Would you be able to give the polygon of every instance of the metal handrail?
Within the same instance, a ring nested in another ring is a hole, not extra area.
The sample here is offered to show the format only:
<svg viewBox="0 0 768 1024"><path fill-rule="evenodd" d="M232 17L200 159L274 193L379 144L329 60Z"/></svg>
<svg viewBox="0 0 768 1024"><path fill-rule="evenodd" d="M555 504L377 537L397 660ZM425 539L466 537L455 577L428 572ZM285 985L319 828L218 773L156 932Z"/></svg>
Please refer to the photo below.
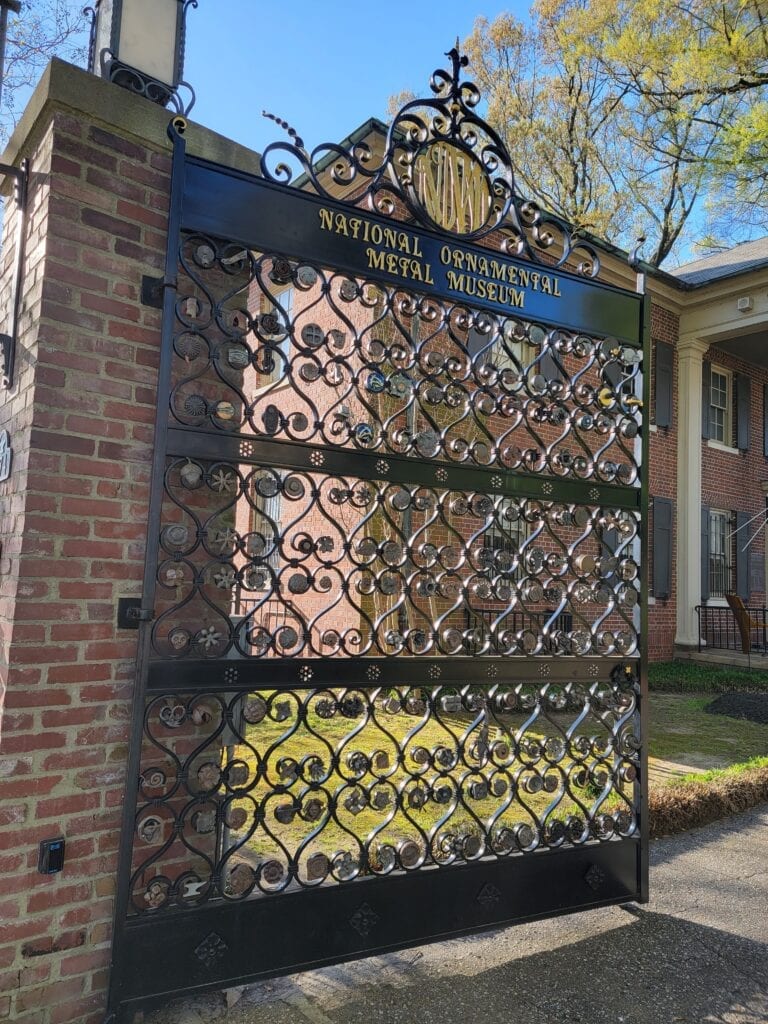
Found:
<svg viewBox="0 0 768 1024"><path fill-rule="evenodd" d="M742 638L737 619L730 607L721 606L697 605L695 609L698 619L698 651L709 649L720 649L742 651ZM753 636L751 644L752 650L768 654L768 609L764 606L745 606L745 610L749 615L753 623L752 632Z"/></svg>

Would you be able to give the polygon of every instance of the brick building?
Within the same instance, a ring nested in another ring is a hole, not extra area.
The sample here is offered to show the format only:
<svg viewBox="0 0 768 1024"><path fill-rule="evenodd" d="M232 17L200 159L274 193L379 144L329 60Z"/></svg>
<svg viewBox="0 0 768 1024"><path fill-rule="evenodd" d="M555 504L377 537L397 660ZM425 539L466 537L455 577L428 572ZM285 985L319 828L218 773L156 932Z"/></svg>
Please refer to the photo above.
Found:
<svg viewBox="0 0 768 1024"><path fill-rule="evenodd" d="M702 644L727 641L734 651L742 648L725 593L736 592L748 606L766 604L766 546L763 525L768 489L768 359L762 341L768 319L768 237L692 262L671 272L647 268L646 289L651 298L651 406L647 419L650 431L649 464L651 506L648 525L652 557L649 569L649 658L666 661L699 647L699 606L702 610ZM636 280L626 253L597 243L602 250L601 280L632 289ZM350 134L345 145L365 141L375 153L381 150L387 126L372 119Z"/></svg>
<svg viewBox="0 0 768 1024"><path fill-rule="evenodd" d="M123 801L136 649L135 635L116 628L117 599L141 593L160 332L159 310L141 302L142 279L162 271L166 241L170 165L166 110L55 60L48 68L4 155L7 163L31 160L30 198L15 384L0 404L0 428L9 431L14 456L12 475L0 485L0 658L3 682L0 740L0 1017L26 1024L95 1024L103 1019L121 806ZM765 544L759 532L745 555L730 531L764 509L768 487L768 361L759 343L768 317L768 244L752 243L670 273L649 273L652 314L651 494L654 550L650 642L652 658L672 658L675 648L698 643L696 611L703 595L715 605L731 587L755 605L765 602ZM196 125L189 135L190 151L213 161L257 173L259 156ZM48 878L37 871L38 842L56 835L67 837L66 871ZM635 285L624 254L605 251L603 279L610 284ZM4 232L3 289L9 292L17 213L9 203ZM380 127L370 121L357 136L377 135Z"/></svg>
<svg viewBox="0 0 768 1024"><path fill-rule="evenodd" d="M699 621L696 609L701 606L703 647L721 622L723 630L733 623L724 595L735 591L747 605L762 606L766 599L766 547L763 527L768 487L768 367L763 341L768 310L768 239L763 238L680 267L671 274L656 273L649 277L649 291L653 299L650 467L652 566L649 646L651 659L665 659L699 644Z"/></svg>

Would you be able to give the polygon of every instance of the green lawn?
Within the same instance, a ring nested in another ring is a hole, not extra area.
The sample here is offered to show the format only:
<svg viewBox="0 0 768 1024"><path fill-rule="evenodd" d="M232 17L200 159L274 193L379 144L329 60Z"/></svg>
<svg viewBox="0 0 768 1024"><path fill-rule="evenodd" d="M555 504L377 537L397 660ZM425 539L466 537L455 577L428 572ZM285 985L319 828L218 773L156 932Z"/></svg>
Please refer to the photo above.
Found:
<svg viewBox="0 0 768 1024"><path fill-rule="evenodd" d="M674 661L676 662L650 663L648 667L649 688L652 692L705 694L738 691L768 691L768 672L759 670L748 670L716 665L705 665L688 661Z"/></svg>
<svg viewBox="0 0 768 1024"><path fill-rule="evenodd" d="M589 812L616 812L628 808L633 784L621 783L623 789L605 794L606 775L600 778L601 743L608 739L608 729L590 714L569 738L584 742L583 764L592 772L566 786L563 775L574 769L574 747L564 747L564 736L578 714L551 710L530 725L526 713L497 714L483 730L482 717L465 711L428 718L402 710L391 714L377 706L376 720L353 714L317 715L316 705L297 716L295 704L282 722L269 715L247 729L248 742L229 752L241 762L251 790L231 805L244 812L229 838L240 847L233 860L252 864L298 856L304 866L312 855L322 854L331 859L345 850L353 859L361 841L385 864L406 841L415 839L421 850L436 836L431 855L451 858L470 837L545 823L563 829L580 827ZM717 769L768 754L768 726L706 713L704 709L714 695L653 692L650 697L649 753L652 761L652 785L694 769ZM458 776L465 776L461 801L451 788L451 752L462 751ZM515 761L510 736L534 745L530 753ZM660 760L683 766L664 775L653 765ZM442 748L448 762L438 767L434 754ZM536 776L537 792L526 792L525 782ZM333 807L330 797L348 782ZM478 742L490 753L490 762L478 749ZM400 750L405 751L405 766L397 761ZM470 796L470 783L481 787ZM442 785L444 802L435 797Z"/></svg>
<svg viewBox="0 0 768 1024"><path fill-rule="evenodd" d="M710 694L686 695L653 692L650 696L650 732L649 753L652 758L658 758L697 768L707 769L720 768L768 754L768 725L706 713L703 708L715 698Z"/></svg>
<svg viewBox="0 0 768 1024"><path fill-rule="evenodd" d="M472 837L539 825L539 821L581 834L588 812L622 810L627 823L632 782L622 783L627 799L619 791L605 792L610 777L600 758L609 753L609 729L590 715L568 738L571 744L582 744L580 758L587 770L578 778L572 774L567 787L563 776L577 766L565 736L579 714L551 710L529 725L530 712L496 714L484 729L482 716L465 711L432 717L401 711L391 714L377 705L376 720L338 714L322 719L314 706L298 717L294 705L282 723L269 716L247 728L248 742L230 752L248 767L248 786L258 776L257 784L233 806L242 810L242 824L230 834L247 860L281 859L283 848L306 863L308 856L320 853L332 858L338 851L356 851L358 838L387 858L406 840L432 841L432 855L448 857ZM463 779L459 801L451 780L451 761L461 752L457 775ZM511 736L523 741L524 753L516 761ZM332 809L328 797L348 782ZM405 765L398 762L399 751L405 751ZM535 791L526 789L533 779ZM260 804L255 828L254 813ZM437 763L440 751L445 761Z"/></svg>

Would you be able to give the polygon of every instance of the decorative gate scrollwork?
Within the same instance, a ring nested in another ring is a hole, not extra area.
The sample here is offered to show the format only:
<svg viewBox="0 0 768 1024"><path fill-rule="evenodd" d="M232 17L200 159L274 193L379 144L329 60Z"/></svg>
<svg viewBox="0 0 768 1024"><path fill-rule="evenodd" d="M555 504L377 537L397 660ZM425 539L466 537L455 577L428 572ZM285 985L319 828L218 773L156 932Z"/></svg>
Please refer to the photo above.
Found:
<svg viewBox="0 0 768 1024"><path fill-rule="evenodd" d="M117 916L111 999L115 1013L185 989L218 987L527 918L647 897L646 768L643 731L643 308L642 296L597 283L598 253L515 192L509 156L495 133L474 114L477 90L459 79L464 60L452 50L452 72L435 72L431 99L410 103L396 116L378 162L364 144L307 154L300 140L268 147L259 179L185 156L182 122L173 122L174 164L155 457L137 702ZM304 172L292 186L289 159Z"/></svg>

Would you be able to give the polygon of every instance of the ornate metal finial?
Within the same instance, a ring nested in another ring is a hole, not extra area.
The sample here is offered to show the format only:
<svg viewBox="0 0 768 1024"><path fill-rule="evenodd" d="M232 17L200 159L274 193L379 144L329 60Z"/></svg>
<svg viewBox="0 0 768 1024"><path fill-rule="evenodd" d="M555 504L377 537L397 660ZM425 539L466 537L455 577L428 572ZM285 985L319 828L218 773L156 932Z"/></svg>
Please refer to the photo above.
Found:
<svg viewBox="0 0 768 1024"><path fill-rule="evenodd" d="M82 14L86 19L90 19L89 32L88 57L88 69L94 71L96 66L95 55L98 10L102 0L95 0L95 5L83 7Z"/></svg>
<svg viewBox="0 0 768 1024"><path fill-rule="evenodd" d="M449 51L445 55L451 59L452 65L452 95L458 96L459 88L459 80L461 72L461 68L468 66L469 61L467 56L460 53L460 41L457 34L455 46Z"/></svg>
<svg viewBox="0 0 768 1024"><path fill-rule="evenodd" d="M285 130L296 146L301 152L306 152L303 139L298 134L294 128L285 120L267 111L262 111L262 116L275 122L280 127Z"/></svg>
<svg viewBox="0 0 768 1024"><path fill-rule="evenodd" d="M628 260L629 265L633 270L637 271L640 266L641 258L640 253L642 248L646 241L646 236L637 237L636 244L631 253Z"/></svg>

